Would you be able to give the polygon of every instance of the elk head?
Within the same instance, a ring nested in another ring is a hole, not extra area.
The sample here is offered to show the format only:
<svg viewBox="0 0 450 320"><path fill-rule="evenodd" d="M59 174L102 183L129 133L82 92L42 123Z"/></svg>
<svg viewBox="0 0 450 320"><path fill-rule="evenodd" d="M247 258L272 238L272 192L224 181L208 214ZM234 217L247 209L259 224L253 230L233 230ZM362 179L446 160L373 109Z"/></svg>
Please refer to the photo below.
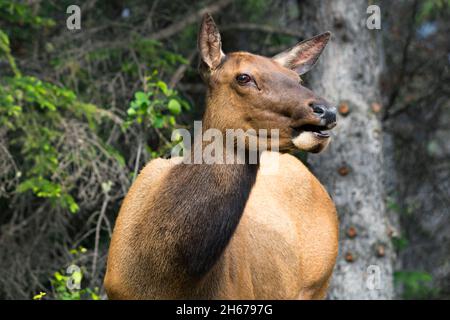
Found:
<svg viewBox="0 0 450 320"><path fill-rule="evenodd" d="M246 52L233 52L225 55L222 50L220 34L211 16L207 13L203 18L198 39L198 47L201 59L200 66L200 72L208 87L207 100L207 106L204 117L204 126L211 128L217 128L223 132L227 129L254 129L257 133L261 129L265 129L270 133L271 129L279 129L278 146L280 151L285 152L297 149L313 152L320 152L328 145L330 137L326 130L333 128L336 124L336 108L332 106L325 100L303 86L300 76L310 70L327 44L330 36L329 31L299 43L293 47L271 58L264 57ZM269 143L277 143L273 139L269 136Z"/></svg>

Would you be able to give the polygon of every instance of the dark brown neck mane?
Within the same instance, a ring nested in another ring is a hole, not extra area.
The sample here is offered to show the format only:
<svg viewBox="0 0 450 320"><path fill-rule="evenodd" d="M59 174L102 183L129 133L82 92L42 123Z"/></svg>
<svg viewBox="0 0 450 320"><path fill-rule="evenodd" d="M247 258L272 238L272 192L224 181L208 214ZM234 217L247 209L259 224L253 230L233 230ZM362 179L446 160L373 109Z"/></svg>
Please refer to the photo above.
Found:
<svg viewBox="0 0 450 320"><path fill-rule="evenodd" d="M163 230L170 232L169 238L175 239L175 254L176 264L186 271L188 275L197 278L203 276L215 263L220 257L232 236L239 222L251 190L255 182L259 164L249 164L244 164L179 164L170 169L165 179L166 183L160 189L157 209L164 221L158 222Z"/></svg>

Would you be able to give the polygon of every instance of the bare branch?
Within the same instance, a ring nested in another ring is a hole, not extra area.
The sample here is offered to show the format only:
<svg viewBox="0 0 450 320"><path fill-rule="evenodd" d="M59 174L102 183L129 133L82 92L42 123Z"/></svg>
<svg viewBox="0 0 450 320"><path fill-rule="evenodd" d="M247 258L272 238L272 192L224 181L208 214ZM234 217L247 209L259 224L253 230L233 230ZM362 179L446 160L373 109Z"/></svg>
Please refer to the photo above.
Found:
<svg viewBox="0 0 450 320"><path fill-rule="evenodd" d="M99 216L97 222L95 234L95 244L93 256L92 267L92 279L95 279L97 266L98 254L100 238L101 223L103 219L104 220L108 203L110 198L107 191L105 191L105 196Z"/></svg>
<svg viewBox="0 0 450 320"><path fill-rule="evenodd" d="M303 38L304 34L303 36L300 32L294 30L276 27L274 26L258 24L250 23L236 23L232 25L231 25L221 28L222 31L235 30L256 31L274 34L279 34L286 35L299 38Z"/></svg>
<svg viewBox="0 0 450 320"><path fill-rule="evenodd" d="M148 37L157 40L168 38L181 31L189 25L199 20L206 13L214 14L233 2L235 0L219 0L197 11L190 14L185 18L175 23L164 29L157 31Z"/></svg>
<svg viewBox="0 0 450 320"><path fill-rule="evenodd" d="M169 87L172 88L174 88L177 84L183 77L185 73L189 67L192 61L195 57L197 53L196 49L192 52L191 52L187 59L188 61L187 63L180 66L173 75L169 83Z"/></svg>

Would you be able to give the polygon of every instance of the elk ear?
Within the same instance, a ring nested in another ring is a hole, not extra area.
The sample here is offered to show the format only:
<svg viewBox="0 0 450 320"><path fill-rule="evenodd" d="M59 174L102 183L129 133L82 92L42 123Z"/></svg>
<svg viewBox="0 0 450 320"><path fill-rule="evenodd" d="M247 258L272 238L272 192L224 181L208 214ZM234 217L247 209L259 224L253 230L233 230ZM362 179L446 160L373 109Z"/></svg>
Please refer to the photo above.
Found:
<svg viewBox="0 0 450 320"><path fill-rule="evenodd" d="M206 13L203 17L198 37L198 48L200 56L202 63L206 65L209 71L213 70L218 67L225 55L222 51L221 44L221 37L218 29L213 19L210 14Z"/></svg>
<svg viewBox="0 0 450 320"><path fill-rule="evenodd" d="M283 66L290 69L294 70L301 75L309 71L315 64L326 45L331 35L330 31L325 33L315 36L314 37L299 43L293 47L284 51L277 55L271 58Z"/></svg>

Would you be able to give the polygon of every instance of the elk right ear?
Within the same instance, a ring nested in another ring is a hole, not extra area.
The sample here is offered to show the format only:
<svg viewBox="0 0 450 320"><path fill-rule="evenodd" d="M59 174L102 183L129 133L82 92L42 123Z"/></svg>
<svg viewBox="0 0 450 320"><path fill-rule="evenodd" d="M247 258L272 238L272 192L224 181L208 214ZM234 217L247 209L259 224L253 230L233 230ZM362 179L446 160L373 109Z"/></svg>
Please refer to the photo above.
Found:
<svg viewBox="0 0 450 320"><path fill-rule="evenodd" d="M201 69L206 66L211 71L218 67L225 55L222 51L221 46L221 39L219 31L213 19L210 14L206 13L203 17L198 37L198 48L200 55L202 65L200 67Z"/></svg>
<svg viewBox="0 0 450 320"><path fill-rule="evenodd" d="M326 31L325 33L315 36L314 37L299 43L293 47L271 58L283 66L287 68L291 69L295 71L300 75L301 75L307 72L313 67L329 40L331 33Z"/></svg>

